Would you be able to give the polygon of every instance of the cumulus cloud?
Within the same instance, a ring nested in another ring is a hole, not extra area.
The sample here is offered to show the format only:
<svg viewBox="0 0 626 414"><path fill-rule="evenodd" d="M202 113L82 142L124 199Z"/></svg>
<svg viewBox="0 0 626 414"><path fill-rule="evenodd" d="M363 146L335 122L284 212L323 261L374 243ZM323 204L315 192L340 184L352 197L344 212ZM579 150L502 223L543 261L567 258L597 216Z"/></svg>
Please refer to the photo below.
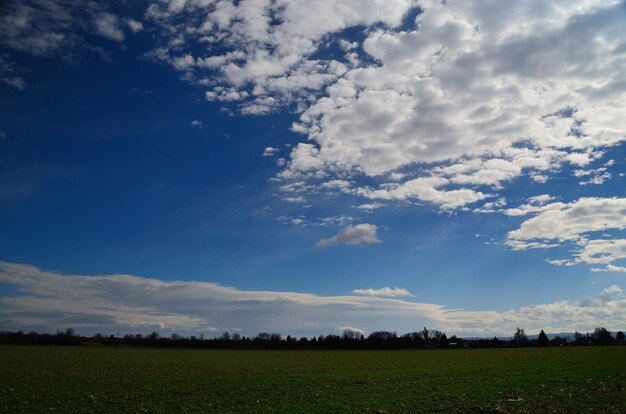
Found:
<svg viewBox="0 0 626 414"><path fill-rule="evenodd" d="M131 333L157 331L190 334L221 332L235 326L245 335L254 335L261 331L274 331L294 335L317 335L334 331L339 327L356 327L368 332L379 330L414 331L416 326L425 326L458 335L511 335L517 326L524 326L528 332L544 329L554 332L589 331L598 326L621 330L626 322L626 299L620 286L614 285L600 291L596 297L573 301L565 300L507 310L470 311L459 309L449 309L439 304L421 303L401 299L351 295L341 296L325 296L307 293L242 290L208 282L186 281L167 281L129 275L103 275L99 276L71 275L42 270L33 266L0 262L0 283L14 287L18 293L0 296L0 322L4 329L30 329L54 332L57 328L75 327L80 334L121 331Z"/></svg>
<svg viewBox="0 0 626 414"><path fill-rule="evenodd" d="M556 43L548 45L544 38L577 38L581 31L596 27L611 11L623 14L622 6L566 10L549 7L543 11L553 16L560 14L560 23L547 31L539 25L546 17L521 7L501 14L504 19L523 19L525 27L534 27L530 32L512 21L510 25L495 24L489 19L498 9L487 9L483 2L424 2L418 30L407 32L381 30L371 33L364 43L364 49L380 62L379 66L351 70L344 78L355 90L363 90L358 95L323 97L304 112L298 129L306 132L319 146L315 157L328 167L358 168L367 175L375 176L412 164L461 160L445 169L435 169L430 171L449 180L442 185L484 185L497 188L528 170L547 171L564 162L580 165L588 164L595 156L587 151L599 146L616 144L624 139L624 124L616 119L610 122L621 132L606 135L608 118L596 112L599 102L583 92L571 97L570 90L548 86L554 79L582 91L590 73L600 61L611 62L614 76L621 64L611 56L612 46L593 56L598 62L581 62ZM529 142L535 152L531 159L517 152L521 142ZM616 26L600 28L608 39L624 19L607 19ZM579 69L564 75L562 68L566 61L576 61ZM568 112L558 106L560 101L578 102L576 110ZM618 101L609 99L601 104L610 104L612 114L619 110ZM597 119L578 119L581 111L593 112ZM576 122L584 123L583 132L572 134ZM587 53L597 49L589 42L585 47ZM462 202L471 203L481 199L471 196ZM550 68L550 72L533 72L530 67L537 69ZM438 203L438 199L428 200L416 193L416 198ZM522 66L511 65L512 60L524 62ZM539 84L547 88L536 94ZM512 51L521 54L516 59ZM590 134L596 127L598 134ZM603 124L592 127L595 122Z"/></svg>
<svg viewBox="0 0 626 414"><path fill-rule="evenodd" d="M586 240L581 243L582 247L577 254L578 260L585 263L594 264L607 264L622 259L626 259L626 239L613 239L605 240L602 239L598 240Z"/></svg>
<svg viewBox="0 0 626 414"><path fill-rule="evenodd" d="M626 28L625 12L622 3L606 0L552 3L540 5L428 0L308 1L242 1L166 0L150 4L144 18L160 27L150 58L167 63L184 74L183 78L206 88L206 99L225 103L245 114L263 115L286 107L300 114L292 129L308 139L293 147L288 159L281 158L279 180L343 180L349 183L340 192L371 200L429 201L445 210L462 209L493 196L510 182L526 174L537 183L544 183L565 164L593 172L579 183L600 185L613 176L607 171L583 169L604 155L603 149L622 143L626 136L626 122L622 114L626 89L620 75L626 70L626 50L620 36ZM31 0L11 3L0 20L0 41L4 47L40 56L66 53L85 41L78 21L92 21L96 32L114 41L124 41L125 31L142 31L144 22L110 13L102 3L91 3L85 8L70 0ZM1 80L22 88L22 77L2 72ZM366 27L356 38L343 39L345 28ZM371 187L359 187L357 176L375 178ZM312 189L331 192L338 190L313 184ZM419 7L415 22L407 21L406 17ZM329 44L339 45L339 55L327 50Z"/></svg>
<svg viewBox="0 0 626 414"><path fill-rule="evenodd" d="M605 198L585 197L570 203L562 203L548 204L544 210L535 216L527 220L517 229L508 233L507 238L508 243L523 243L517 245L522 247L525 242L536 240L543 241L547 240L560 242L581 240L584 234L595 232L615 229L622 230L626 227L626 198Z"/></svg>
<svg viewBox="0 0 626 414"><path fill-rule="evenodd" d="M342 244L351 245L369 244L380 243L382 242L377 238L377 225L363 223L361 224L353 225L349 225L340 230L337 234L327 239L320 239L314 246L318 248L324 248L330 246Z"/></svg>
<svg viewBox="0 0 626 414"><path fill-rule="evenodd" d="M620 232L626 228L626 199L617 197L607 198L584 197L570 203L544 203L550 199L544 196L541 203L535 201L517 208L505 210L505 214L519 216L528 214L535 215L522 223L518 229L511 231L507 234L506 244L514 250L522 250L538 248L549 248L567 245L571 246L572 258L547 260L552 264L562 266L570 266L581 263L607 265L606 271L618 271L613 262L619 260L626 259L626 239L606 232ZM600 271L596 267L593 271Z"/></svg>
<svg viewBox="0 0 626 414"><path fill-rule="evenodd" d="M370 296L393 297L412 296L410 292L406 289L398 288L382 287L384 288L376 289L369 288L365 289L356 289L351 292L354 294L360 296Z"/></svg>
<svg viewBox="0 0 626 414"><path fill-rule="evenodd" d="M625 89L620 79L626 68L626 50L619 35L626 29L625 9L616 1L561 2L541 4L422 0L415 23L403 20L418 3L413 0L337 2L331 0L270 2L269 0L238 2L171 1L152 5L147 16L166 28L167 37L150 55L188 73L187 78L210 87L206 98L233 103L242 113L265 114L283 107L295 108L301 116L291 129L306 136L308 141L295 146L279 177L285 180L315 179L351 175L394 178L369 189L354 188L352 194L370 199L426 201L448 210L462 208L482 200L524 174L538 183L545 183L564 163L583 168L603 155L602 148L618 145L626 136L626 122L622 114ZM363 39L336 39L344 54L322 58L329 36L355 26L367 27ZM582 182L597 185L611 177L604 172ZM178 23L182 15L187 18L185 25ZM202 54L197 45L206 45Z"/></svg>
<svg viewBox="0 0 626 414"><path fill-rule="evenodd" d="M405 182L401 184L393 183L388 183L376 189L366 188L359 188L355 190L355 193L368 199L377 200L400 200L415 199L432 202L439 205L445 210L453 210L489 197L490 195L471 189L442 190L440 188L450 183L446 178L434 176L416 178Z"/></svg>

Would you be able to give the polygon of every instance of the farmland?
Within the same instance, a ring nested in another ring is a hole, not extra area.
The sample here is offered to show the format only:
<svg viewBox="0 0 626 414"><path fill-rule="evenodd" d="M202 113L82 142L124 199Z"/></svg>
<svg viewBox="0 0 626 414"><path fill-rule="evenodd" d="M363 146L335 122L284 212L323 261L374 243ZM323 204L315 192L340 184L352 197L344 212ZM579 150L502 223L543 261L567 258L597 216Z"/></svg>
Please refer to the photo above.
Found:
<svg viewBox="0 0 626 414"><path fill-rule="evenodd" d="M0 346L0 413L87 413L138 412L161 413L186 412L354 412L391 413L414 412L564 412L626 412L626 347L584 347L451 350L340 351L255 351L164 349L106 347Z"/></svg>

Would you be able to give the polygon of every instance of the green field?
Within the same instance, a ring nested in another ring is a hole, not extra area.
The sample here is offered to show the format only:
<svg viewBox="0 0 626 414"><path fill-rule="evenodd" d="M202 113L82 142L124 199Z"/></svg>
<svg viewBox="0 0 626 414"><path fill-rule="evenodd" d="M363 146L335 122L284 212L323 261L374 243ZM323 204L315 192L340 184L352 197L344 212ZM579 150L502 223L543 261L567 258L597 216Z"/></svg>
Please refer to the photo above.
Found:
<svg viewBox="0 0 626 414"><path fill-rule="evenodd" d="M346 351L248 351L81 347L0 346L0 411L7 413L68 413L287 412L313 412L317 413L354 412L392 413L411 412L551 412L626 413L626 347L588 347L466 350Z"/></svg>

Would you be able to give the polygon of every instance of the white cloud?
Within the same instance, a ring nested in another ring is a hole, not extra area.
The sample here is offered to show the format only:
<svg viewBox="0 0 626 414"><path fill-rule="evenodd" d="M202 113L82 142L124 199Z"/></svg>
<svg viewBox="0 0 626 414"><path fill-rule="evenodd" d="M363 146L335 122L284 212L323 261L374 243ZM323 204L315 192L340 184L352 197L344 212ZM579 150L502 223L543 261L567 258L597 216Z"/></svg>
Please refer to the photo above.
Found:
<svg viewBox="0 0 626 414"><path fill-rule="evenodd" d="M143 30L144 28L143 24L141 22L131 18L127 18L123 20L128 27L133 33L137 33Z"/></svg>
<svg viewBox="0 0 626 414"><path fill-rule="evenodd" d="M277 219L280 221L285 222L300 226L326 227L329 226L344 226L353 221L354 219L353 217L346 215L331 216L314 218L307 218L304 214L296 217L282 216Z"/></svg>
<svg viewBox="0 0 626 414"><path fill-rule="evenodd" d="M320 218L317 223L311 223L314 225L323 227L324 226L344 226L348 223L353 221L354 219L353 217L346 215L341 215L337 216L332 216Z"/></svg>
<svg viewBox="0 0 626 414"><path fill-rule="evenodd" d="M120 42L124 40L125 36L123 31L121 27L121 23L119 17L110 13L104 12L97 15L94 21L96 32L102 36L112 40Z"/></svg>
<svg viewBox="0 0 626 414"><path fill-rule="evenodd" d="M339 45L343 50L347 52L356 48L360 45L359 44L358 42L351 42L344 39L340 39L339 41Z"/></svg>
<svg viewBox="0 0 626 414"><path fill-rule="evenodd" d="M604 289L600 295L599 299L604 302L608 302L620 300L624 298L623 290L617 285L613 285L609 287Z"/></svg>
<svg viewBox="0 0 626 414"><path fill-rule="evenodd" d="M530 174L530 178L534 181L541 184L545 183L549 180L549 176L535 172L531 172Z"/></svg>
<svg viewBox="0 0 626 414"><path fill-rule="evenodd" d="M217 333L236 326L243 335L253 335L264 330L294 335L318 335L336 331L337 327L360 327L363 331L388 330L407 332L423 326L458 335L511 335L518 325L530 332L538 332L541 328L553 332L590 331L599 326L621 330L626 322L626 299L620 287L613 285L599 292L597 297L574 301L565 300L507 310L471 311L393 298L348 295L344 296L325 296L306 293L242 290L213 283L190 281L167 281L127 275L78 276L45 271L32 266L0 262L0 282L15 287L17 293L0 297L0 323L4 329L18 329L54 332L59 328L72 327L82 334L115 332L146 333L154 330L184 334Z"/></svg>
<svg viewBox="0 0 626 414"><path fill-rule="evenodd" d="M578 261L591 264L607 264L622 259L626 259L626 239L610 239L606 240L602 239L596 240L583 240L581 243L582 247L576 254Z"/></svg>
<svg viewBox="0 0 626 414"><path fill-rule="evenodd" d="M266 157L270 157L276 155L279 151L279 149L278 148L270 147L266 147L263 152L262 155L262 156Z"/></svg>
<svg viewBox="0 0 626 414"><path fill-rule="evenodd" d="M566 204L558 202L547 204L550 201L554 200L554 197L544 194L528 198L528 203L512 208L501 210L505 215L512 216L524 216L549 210L558 210L563 208Z"/></svg>
<svg viewBox="0 0 626 414"><path fill-rule="evenodd" d="M612 235L606 231L620 232L626 228L626 198L582 198L570 203L557 202L545 204L550 198L542 197L540 204L536 201L516 208L504 210L505 214L518 216L530 214L535 216L524 221L518 229L511 231L507 234L506 244L514 250L523 250L539 248L550 248L568 245L572 247L570 251L573 257L564 259L549 259L548 263L560 266L572 266L578 264L606 264L606 268L595 268L591 271L620 271L612 263L618 260L626 259L626 240Z"/></svg>
<svg viewBox="0 0 626 414"><path fill-rule="evenodd" d="M474 212L479 213L493 213L495 212L502 207L506 206L507 202L506 198L505 197L501 197L491 202L484 203L482 207L473 210Z"/></svg>
<svg viewBox="0 0 626 414"><path fill-rule="evenodd" d="M14 87L19 90L23 90L24 89L26 85L24 79L21 77L15 76L13 77L4 77L0 78L1 81Z"/></svg>
<svg viewBox="0 0 626 414"><path fill-rule="evenodd" d="M438 162L465 157L459 165L468 170L449 176L449 184L498 186L522 174L523 169L534 168L545 171L564 162L586 166L595 156L581 151L604 145L613 145L624 139L624 123L595 111L597 103L583 93L571 98L571 88L555 88L551 79L559 77L562 60L544 61L548 56L576 59L558 46L549 46L540 39L573 36L585 25L594 25L612 9L609 5L604 9L546 9L550 19L558 18L561 22L548 31L539 24L547 17L517 8L516 13L505 13L502 17L518 20L523 16L524 24L534 29L526 32L520 25L494 25L488 14L497 11L483 8L483 3L449 2L445 3L425 2L420 29L413 32L378 31L371 34L364 44L365 51L383 63L380 67L355 69L345 77L357 89L364 89L359 95L351 98L323 98L304 112L301 119L303 128L320 147L314 156L329 166L342 165L346 168L358 168L368 175L376 175L414 163ZM515 142L530 141L544 152L540 159L548 165L531 165L513 155ZM512 49L532 60L541 55L535 67L554 65L554 73L540 75L509 64L513 60ZM555 104L566 99L588 105L597 118L581 120L576 111L566 116ZM595 63L578 61L579 69L559 80L579 90L587 82L583 67L593 68ZM615 76L622 64L610 56L611 46L598 51L591 41L586 52L596 50L594 58L611 63ZM590 123L610 120L621 133L605 135L609 124L598 125L597 135L590 134ZM623 20L608 19L612 27L603 27L604 36L624 25ZM576 122L583 122L584 136L574 137L570 132ZM609 100L612 113L619 109L618 101ZM486 161L473 158L474 154L492 157ZM573 13L587 13L574 19ZM477 94L485 97L476 99Z"/></svg>
<svg viewBox="0 0 626 414"><path fill-rule="evenodd" d="M412 296L410 292L406 289L398 288L382 287L384 288L374 289L370 288L364 289L356 289L352 290L352 293L359 296L372 296L389 297L393 297Z"/></svg>
<svg viewBox="0 0 626 414"><path fill-rule="evenodd" d="M606 180L608 180L612 178L612 174L608 172L606 172L599 174L595 175L588 180L582 181L578 184L583 185L587 185L591 184L595 185L599 185L603 184Z"/></svg>
<svg viewBox="0 0 626 414"><path fill-rule="evenodd" d="M342 244L352 245L369 244L378 243L382 242L377 237L377 225L363 223L361 224L353 225L349 225L340 230L337 234L327 239L321 239L314 245L318 248L322 248L330 246Z"/></svg>
<svg viewBox="0 0 626 414"><path fill-rule="evenodd" d="M287 202L294 203L305 203L306 201L306 199L302 196L296 196L294 197L284 197L283 200Z"/></svg>
<svg viewBox="0 0 626 414"><path fill-rule="evenodd" d="M574 260L564 259L547 259L546 262L553 265L558 266L563 266L567 267L574 266L577 264Z"/></svg>
<svg viewBox="0 0 626 414"><path fill-rule="evenodd" d="M620 266L616 266L610 264L603 268L592 268L591 271L594 272L626 272L626 267Z"/></svg>
<svg viewBox="0 0 626 414"><path fill-rule="evenodd" d="M320 185L321 188L329 190L336 190L343 191L348 190L351 186L351 182L345 180L341 180L337 179L336 180L332 180L325 182Z"/></svg>
<svg viewBox="0 0 626 414"><path fill-rule="evenodd" d="M445 208L454 208L489 197L489 196L469 189L452 190L448 191L438 189L450 182L446 178L435 176L428 177L420 177L405 182L401 184L395 183L387 183L382 185L377 189L363 188L357 189L357 193L369 199L396 200L416 199L434 202L440 204Z"/></svg>
<svg viewBox="0 0 626 414"><path fill-rule="evenodd" d="M292 129L307 136L308 141L295 147L279 176L282 180L343 179L347 176L389 177L399 185L391 189L385 181L370 190L354 189L353 194L369 198L426 201L440 206L445 210L465 208L524 174L543 184L566 163L583 168L603 155L603 148L621 144L626 136L626 121L622 114L626 90L620 76L626 71L626 48L619 42L626 26L621 3L610 1L562 2L537 5L429 0L419 2L418 26L399 29L403 16L418 3L410 0L333 2L329 0L272 2L263 0L254 2L221 2L179 1L152 5L149 16L167 28L168 40L155 57L191 74L191 78L203 77L214 80L206 98L234 102L242 113L265 114L287 106L302 114ZM358 25L366 26L365 38L354 41L335 39L346 55L318 58L330 35ZM188 17L202 15L193 28L176 23L181 14ZM601 173L586 182L598 184L611 177ZM206 46L204 55L192 47L201 41ZM216 54L212 51L226 49L228 53Z"/></svg>
<svg viewBox="0 0 626 414"><path fill-rule="evenodd" d="M17 59L15 53L31 55L37 58L61 58L64 63L75 62L95 57L106 61L110 59L109 52L99 45L92 42L89 35L94 33L116 41L121 41L125 38L123 28L136 32L142 29L143 23L131 18L121 18L108 12L110 2L96 1L55 0L24 0L20 1L3 2L0 18L0 80L22 90L26 83L25 79L31 71L29 67L23 66L23 59ZM13 61L21 61L20 66L16 65Z"/></svg>
<svg viewBox="0 0 626 414"><path fill-rule="evenodd" d="M200 120L192 120L189 125L202 129L204 125L202 121Z"/></svg>
<svg viewBox="0 0 626 414"><path fill-rule="evenodd" d="M38 56L48 56L57 52L61 52L65 49L74 46L77 41L76 37L72 32L75 22L72 17L75 11L75 5L69 5L59 0L44 1L39 0L34 1L12 2L3 6L3 12L0 16L0 43L10 49ZM86 10L90 9L89 5Z"/></svg>
<svg viewBox="0 0 626 414"><path fill-rule="evenodd" d="M385 204L381 203L365 203L357 206L355 207L357 208L367 212L371 212L374 210L385 206Z"/></svg>
<svg viewBox="0 0 626 414"><path fill-rule="evenodd" d="M543 205L550 201L554 200L554 197L548 194L540 194L542 195L533 196L528 198L528 202L533 205Z"/></svg>
<svg viewBox="0 0 626 414"><path fill-rule="evenodd" d="M546 205L543 211L522 223L519 229L507 233L507 242L519 242L524 243L535 240L545 241L549 240L558 242L579 240L587 233L609 230L613 229L622 230L626 227L626 198L600 198L586 197L570 203L556 203Z"/></svg>

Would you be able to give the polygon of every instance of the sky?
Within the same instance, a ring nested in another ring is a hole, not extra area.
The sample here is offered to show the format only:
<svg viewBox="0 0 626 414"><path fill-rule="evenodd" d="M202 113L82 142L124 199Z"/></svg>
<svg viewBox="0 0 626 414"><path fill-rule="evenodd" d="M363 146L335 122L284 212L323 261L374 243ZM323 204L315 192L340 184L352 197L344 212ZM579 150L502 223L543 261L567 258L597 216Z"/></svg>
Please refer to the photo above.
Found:
<svg viewBox="0 0 626 414"><path fill-rule="evenodd" d="M153 332L214 336L226 331L250 335L265 331L299 336L338 334L348 327L367 334L377 330L411 332L426 327L461 336L511 336L518 325L530 333L626 329L626 189L626 2L610 0L501 1L405 0L178 0L124 1L28 0L0 2L0 329L51 332L72 326L79 334Z"/></svg>

